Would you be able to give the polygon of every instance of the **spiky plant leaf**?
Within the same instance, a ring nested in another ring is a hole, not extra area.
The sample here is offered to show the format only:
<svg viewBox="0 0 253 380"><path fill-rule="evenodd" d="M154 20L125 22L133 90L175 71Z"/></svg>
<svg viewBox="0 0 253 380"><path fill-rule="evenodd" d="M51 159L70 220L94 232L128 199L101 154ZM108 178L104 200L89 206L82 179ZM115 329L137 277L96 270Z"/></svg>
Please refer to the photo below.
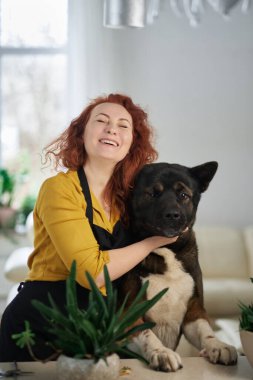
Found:
<svg viewBox="0 0 253 380"><path fill-rule="evenodd" d="M59 310L52 307L46 305L42 302L37 300L32 300L31 302L34 307L42 314L45 319L52 322L53 321L61 325L66 329L71 329L72 327L72 323L67 316L66 316L60 311Z"/></svg>
<svg viewBox="0 0 253 380"><path fill-rule="evenodd" d="M138 304L134 307L129 308L123 317L121 322L120 323L119 327L123 329L124 329L130 326L136 321L144 315L150 308L154 306L154 304L158 302L161 297L168 291L168 288L165 288L153 297L152 299L143 301L142 303Z"/></svg>
<svg viewBox="0 0 253 380"><path fill-rule="evenodd" d="M93 296L93 301L94 299L98 306L98 308L97 310L101 312L101 316L106 315L104 316L108 316L108 308L106 307L106 303L101 293L94 280L88 271L87 273L86 271L86 276L90 286L91 287L91 291Z"/></svg>
<svg viewBox="0 0 253 380"><path fill-rule="evenodd" d="M76 285L75 281L76 275L76 262L74 261L71 267L70 275L66 281L66 305L68 312L69 316L71 316L74 318L78 309L78 306L76 292Z"/></svg>

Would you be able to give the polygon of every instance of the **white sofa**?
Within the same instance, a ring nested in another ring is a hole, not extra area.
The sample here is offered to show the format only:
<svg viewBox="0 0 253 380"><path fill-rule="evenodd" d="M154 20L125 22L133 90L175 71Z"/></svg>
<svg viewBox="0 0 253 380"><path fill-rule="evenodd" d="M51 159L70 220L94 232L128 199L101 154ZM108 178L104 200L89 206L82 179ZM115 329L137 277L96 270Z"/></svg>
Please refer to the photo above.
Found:
<svg viewBox="0 0 253 380"><path fill-rule="evenodd" d="M195 229L199 248L199 259L204 278L205 306L211 317L234 317L238 316L239 312L238 304L239 300L249 303L253 302L253 288L249 278L253 276L253 226L241 230L225 227L199 227Z"/></svg>
<svg viewBox="0 0 253 380"><path fill-rule="evenodd" d="M253 225L243 229L238 229L230 227L216 226L203 227L197 226L195 229L199 250L199 259L203 275L204 297L205 306L211 321L217 337L228 343L233 344L241 353L242 352L239 334L239 328L240 310L238 305L240 301L250 305L253 301L253 287L249 277L253 277ZM193 355L197 353L183 338L180 343L178 351L184 356Z"/></svg>
<svg viewBox="0 0 253 380"><path fill-rule="evenodd" d="M199 259L203 274L204 293L205 305L209 315L217 336L227 342L233 344L240 350L239 325L239 318L240 310L238 304L242 301L249 304L253 302L253 288L249 278L253 276L253 225L243 229L238 229L229 227L213 226L206 227L198 226L195 230L199 248ZM27 265L27 259L29 254L32 250L32 246L17 249L10 255L5 264L4 272L7 279L15 283L8 297L7 302L11 300L16 293L17 283L23 281L26 276L28 270ZM184 356L195 355L196 351L182 339L178 351ZM28 231L32 240L31 225L31 216L28 222Z"/></svg>

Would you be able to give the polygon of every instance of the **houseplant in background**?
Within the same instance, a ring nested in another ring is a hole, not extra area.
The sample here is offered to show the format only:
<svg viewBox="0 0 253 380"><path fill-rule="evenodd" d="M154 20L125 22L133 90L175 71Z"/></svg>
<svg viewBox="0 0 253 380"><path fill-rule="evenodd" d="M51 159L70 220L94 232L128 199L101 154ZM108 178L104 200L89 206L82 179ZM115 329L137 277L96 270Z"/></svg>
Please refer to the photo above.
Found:
<svg viewBox="0 0 253 380"><path fill-rule="evenodd" d="M252 302L249 306L241 302L239 306L241 310L240 327L240 336L243 349L244 353L247 357L247 358L253 368L253 299L252 297ZM253 284L253 278L250 278L250 279Z"/></svg>
<svg viewBox="0 0 253 380"><path fill-rule="evenodd" d="M18 232L23 233L24 231L27 232L27 220L28 216L32 213L35 205L36 200L36 196L31 194L28 194L22 199L21 204L17 212L16 223L15 230Z"/></svg>
<svg viewBox="0 0 253 380"><path fill-rule="evenodd" d="M13 228L15 224L15 220L16 212L14 208L12 206L13 198L15 187L15 180L14 175L11 174L8 170L4 168L0 168L0 227L3 228Z"/></svg>
<svg viewBox="0 0 253 380"><path fill-rule="evenodd" d="M136 321L146 313L163 295L169 289L165 289L149 300L143 300L148 286L148 282L144 283L141 288L130 308L125 308L127 296L119 309L117 303L117 291L113 287L106 267L104 268L105 284L107 297L104 298L90 274L86 273L91 289L87 310L79 310L77 302L75 280L77 263L73 262L69 278L67 279L66 294L66 314L61 312L49 294L50 307L36 300L31 301L45 319L48 331L52 336L51 344L54 348L57 360L58 377L62 380L68 379L85 380L113 380L118 378L120 363L118 353L146 361L127 347L132 337L136 332L155 326L150 322L134 325ZM26 346L35 360L41 359L34 357L32 348L36 338L30 328L29 321L25 321L26 330L13 336L17 345L22 348ZM47 359L52 360L52 356Z"/></svg>

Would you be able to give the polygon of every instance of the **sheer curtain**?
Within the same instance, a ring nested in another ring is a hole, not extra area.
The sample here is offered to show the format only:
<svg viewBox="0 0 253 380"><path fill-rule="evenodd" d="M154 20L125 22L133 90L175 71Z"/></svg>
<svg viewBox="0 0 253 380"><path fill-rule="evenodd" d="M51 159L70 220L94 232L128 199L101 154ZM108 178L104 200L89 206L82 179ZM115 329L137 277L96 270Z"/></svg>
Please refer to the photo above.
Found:
<svg viewBox="0 0 253 380"><path fill-rule="evenodd" d="M114 37L116 32L103 27L103 0L70 0L69 5L69 81L68 87L69 89L69 109L70 119L78 115L90 99L104 93L115 91L119 90L120 78L119 71L120 61L120 57L117 57L117 48Z"/></svg>

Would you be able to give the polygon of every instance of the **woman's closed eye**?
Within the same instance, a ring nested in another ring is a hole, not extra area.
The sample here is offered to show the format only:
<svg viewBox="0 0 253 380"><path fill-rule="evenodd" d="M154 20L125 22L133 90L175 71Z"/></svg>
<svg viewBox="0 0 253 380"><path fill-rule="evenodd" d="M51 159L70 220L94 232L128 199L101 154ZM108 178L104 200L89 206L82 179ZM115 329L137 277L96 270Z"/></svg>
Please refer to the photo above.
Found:
<svg viewBox="0 0 253 380"><path fill-rule="evenodd" d="M107 123L107 120L103 119L97 119L97 122L103 123Z"/></svg>

